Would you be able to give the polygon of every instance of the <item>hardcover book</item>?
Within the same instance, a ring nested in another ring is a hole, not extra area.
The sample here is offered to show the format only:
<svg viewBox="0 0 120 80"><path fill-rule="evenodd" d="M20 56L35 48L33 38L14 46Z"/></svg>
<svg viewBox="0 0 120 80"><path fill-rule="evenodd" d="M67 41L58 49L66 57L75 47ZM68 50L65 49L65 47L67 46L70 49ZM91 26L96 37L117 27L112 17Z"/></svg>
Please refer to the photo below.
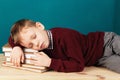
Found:
<svg viewBox="0 0 120 80"><path fill-rule="evenodd" d="M2 48L2 51L5 52L7 52L12 51L12 47L8 44L10 43L5 44ZM26 52L37 52L39 51L27 48L24 48L23 51Z"/></svg>
<svg viewBox="0 0 120 80"><path fill-rule="evenodd" d="M42 73L48 70L47 69L47 68L35 66L24 64L20 67L17 67L12 64L13 63L7 62L3 62L2 66L9 67L17 69L25 70L29 71Z"/></svg>

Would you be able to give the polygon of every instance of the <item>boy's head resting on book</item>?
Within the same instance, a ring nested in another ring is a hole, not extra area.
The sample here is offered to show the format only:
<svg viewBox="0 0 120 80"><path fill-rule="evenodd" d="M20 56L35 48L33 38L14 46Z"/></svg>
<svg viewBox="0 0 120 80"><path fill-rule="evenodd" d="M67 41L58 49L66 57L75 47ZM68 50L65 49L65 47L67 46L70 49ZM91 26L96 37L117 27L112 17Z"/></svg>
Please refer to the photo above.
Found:
<svg viewBox="0 0 120 80"><path fill-rule="evenodd" d="M48 47L49 43L49 41L46 30L44 29L44 25L39 22L35 22L31 20L27 19L23 19L18 21L12 26L11 31L11 36L14 41L15 44L20 44L20 45L25 47L30 48L37 50L42 50Z"/></svg>

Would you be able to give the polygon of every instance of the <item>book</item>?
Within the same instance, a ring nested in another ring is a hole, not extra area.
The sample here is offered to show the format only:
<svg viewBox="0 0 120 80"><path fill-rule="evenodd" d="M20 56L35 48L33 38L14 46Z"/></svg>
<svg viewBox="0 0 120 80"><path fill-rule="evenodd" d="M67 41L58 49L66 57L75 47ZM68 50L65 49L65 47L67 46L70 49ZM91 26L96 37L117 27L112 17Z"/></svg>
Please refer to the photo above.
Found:
<svg viewBox="0 0 120 80"><path fill-rule="evenodd" d="M46 69L41 69L37 67L38 68L32 67L31 69L31 66L23 65L21 66L23 67L17 67L15 66L11 63L7 62L3 62L2 66L9 67L17 69L25 70L29 71L42 73L48 70ZM26 68L26 66L27 66L27 67Z"/></svg>
<svg viewBox="0 0 120 80"><path fill-rule="evenodd" d="M5 57L6 59L5 60L2 64L2 66L4 66L13 68L26 70L36 72L42 72L40 73L47 71L47 67L41 66L37 66L33 64L31 64L31 60L28 59L24 61L26 62L22 64L21 67L17 67L13 65L14 64L10 62L10 57Z"/></svg>
<svg viewBox="0 0 120 80"><path fill-rule="evenodd" d="M8 44L10 43L5 44L2 48L3 53L4 52L7 51L12 51L12 47ZM23 48L23 51L26 52L38 52L38 50L36 50L28 48Z"/></svg>
<svg viewBox="0 0 120 80"><path fill-rule="evenodd" d="M28 64L32 64L30 59L25 59L25 62L24 63ZM10 62L10 57L5 57L5 60L8 62Z"/></svg>
<svg viewBox="0 0 120 80"><path fill-rule="evenodd" d="M25 58L28 59L32 58L30 57L34 57L34 56L32 52L25 52L24 55L25 53ZM12 52L8 51L6 52L5 50L4 55L6 57L10 57L11 53Z"/></svg>
<svg viewBox="0 0 120 80"><path fill-rule="evenodd" d="M31 58L32 56L36 56L32 53L37 52L39 51L31 49L26 48L22 49L24 50L25 59L25 63L24 64L23 63L21 67L17 67L13 65L14 64L10 62L10 56L12 52L12 48L8 43L6 44L2 47L2 51L4 52L5 60L2 65L3 66L9 67L13 68L26 70L36 72L43 72L47 71L47 68L42 66L37 66L31 63L32 59Z"/></svg>
<svg viewBox="0 0 120 80"><path fill-rule="evenodd" d="M22 64L21 66L23 67L35 69L46 69L46 67L39 66L35 66L30 64ZM14 66L13 63L6 61L2 62L7 65L11 65Z"/></svg>

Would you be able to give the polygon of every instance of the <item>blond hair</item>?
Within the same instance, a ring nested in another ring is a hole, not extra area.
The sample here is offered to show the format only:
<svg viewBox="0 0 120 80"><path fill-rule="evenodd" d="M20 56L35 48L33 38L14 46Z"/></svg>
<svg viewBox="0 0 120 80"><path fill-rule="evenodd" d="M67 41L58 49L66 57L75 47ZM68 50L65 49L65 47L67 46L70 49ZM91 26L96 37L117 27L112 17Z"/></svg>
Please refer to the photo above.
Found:
<svg viewBox="0 0 120 80"><path fill-rule="evenodd" d="M15 23L12 27L11 30L11 37L13 40L15 44L19 44L20 43L19 34L21 30L25 27L31 27L36 25L36 22L33 21L28 19L22 19L16 22Z"/></svg>

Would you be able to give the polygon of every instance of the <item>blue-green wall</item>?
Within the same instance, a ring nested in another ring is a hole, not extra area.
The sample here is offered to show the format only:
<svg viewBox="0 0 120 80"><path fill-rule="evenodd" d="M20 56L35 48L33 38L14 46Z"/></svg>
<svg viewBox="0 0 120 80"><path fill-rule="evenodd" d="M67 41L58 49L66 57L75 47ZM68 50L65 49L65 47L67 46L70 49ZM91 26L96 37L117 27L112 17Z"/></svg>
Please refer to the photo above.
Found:
<svg viewBox="0 0 120 80"><path fill-rule="evenodd" d="M115 32L119 34L120 36L120 0L116 0L115 13L115 18L114 23L115 21L114 25L114 28Z"/></svg>
<svg viewBox="0 0 120 80"><path fill-rule="evenodd" d="M0 0L0 47L2 48L3 45L7 42L9 35L11 26L15 21L20 19L23 18L27 18L42 22L46 27L46 29L47 29L58 26L61 27L66 27L74 29L86 34L87 33L93 31L112 31L114 30L115 20L115 14L116 0ZM0 51L1 52L2 52L1 48ZM119 17L118 19L120 19Z"/></svg>

